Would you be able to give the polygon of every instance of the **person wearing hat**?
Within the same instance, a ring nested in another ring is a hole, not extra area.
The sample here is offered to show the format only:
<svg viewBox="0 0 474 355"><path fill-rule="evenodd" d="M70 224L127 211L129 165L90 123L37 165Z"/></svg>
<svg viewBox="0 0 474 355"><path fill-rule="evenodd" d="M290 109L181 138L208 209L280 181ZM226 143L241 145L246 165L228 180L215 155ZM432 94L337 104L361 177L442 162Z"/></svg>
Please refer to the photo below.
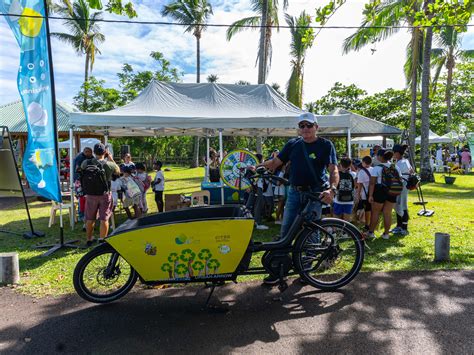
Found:
<svg viewBox="0 0 474 355"><path fill-rule="evenodd" d="M305 204L300 194L305 191L319 192L321 201L313 202L313 211L316 219L321 219L322 202L328 204L332 203L339 181L336 153L333 143L325 138L317 136L318 124L316 117L310 111L300 115L297 121L299 138L290 139L276 157L261 164L268 169L274 171L282 165L291 162L289 177L290 184L282 221L280 237L283 238L288 232L292 223ZM268 284L276 284L279 280L272 277L268 277L263 281Z"/></svg>
<svg viewBox="0 0 474 355"><path fill-rule="evenodd" d="M401 194L397 198L395 208L397 219L397 226L391 232L395 234L399 234L404 236L409 234L408 229L408 222L409 218L408 211L408 190L406 186L406 181L410 175L414 173L414 171L408 159L404 157L405 152L408 147L409 146L397 144L393 147L394 157L396 161L396 165L400 172L403 179L403 189Z"/></svg>
<svg viewBox="0 0 474 355"><path fill-rule="evenodd" d="M113 201L111 191L111 186L112 174L120 174L120 169L102 143L97 143L93 150L95 157L85 160L81 165L81 169L86 175L86 170L90 173L91 177L90 181L98 185L102 184L104 187L94 186L88 192L86 188L86 197L85 215L86 223L86 234L87 238L86 245L91 247L94 242L93 232L97 215L99 212L100 228L100 240L104 239L108 234L109 224L109 220L111 216L113 205ZM99 176L97 170L93 173L95 166L101 173L102 169L105 176L105 182L100 180L94 180L91 176Z"/></svg>

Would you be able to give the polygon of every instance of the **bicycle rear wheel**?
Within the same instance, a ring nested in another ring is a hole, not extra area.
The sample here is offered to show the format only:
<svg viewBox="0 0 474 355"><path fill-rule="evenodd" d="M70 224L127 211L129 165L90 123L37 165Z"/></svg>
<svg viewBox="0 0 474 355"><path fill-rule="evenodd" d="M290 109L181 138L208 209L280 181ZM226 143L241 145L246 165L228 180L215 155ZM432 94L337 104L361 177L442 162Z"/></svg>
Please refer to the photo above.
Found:
<svg viewBox="0 0 474 355"><path fill-rule="evenodd" d="M79 296L88 301L96 303L106 303L114 301L122 297L129 292L136 282L138 276L135 270L108 244L105 243L95 248L83 256L78 263L74 271L73 280L75 289Z"/></svg>
<svg viewBox="0 0 474 355"><path fill-rule="evenodd" d="M311 230L305 230L298 238L295 244L293 255L293 261L295 268L299 273L302 279L314 287L324 290L335 290L349 283L359 272L363 262L364 256L364 250L362 241L360 239L360 233L355 226L345 221L332 218L324 219L318 223L326 232L317 229Z"/></svg>

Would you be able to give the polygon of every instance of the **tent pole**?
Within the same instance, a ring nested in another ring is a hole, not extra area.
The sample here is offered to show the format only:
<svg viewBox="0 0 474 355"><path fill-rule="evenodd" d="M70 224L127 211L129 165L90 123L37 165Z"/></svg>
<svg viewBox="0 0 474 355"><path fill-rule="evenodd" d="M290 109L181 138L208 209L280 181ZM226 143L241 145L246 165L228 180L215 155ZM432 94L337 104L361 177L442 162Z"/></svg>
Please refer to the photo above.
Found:
<svg viewBox="0 0 474 355"><path fill-rule="evenodd" d="M351 132L350 128L348 128L347 133L347 154L349 158L353 158L351 156Z"/></svg>
<svg viewBox="0 0 474 355"><path fill-rule="evenodd" d="M210 147L210 143L209 134L207 134L206 137L206 159L205 178L205 182L209 182L209 170L210 160L209 162L210 157L209 153Z"/></svg>
<svg viewBox="0 0 474 355"><path fill-rule="evenodd" d="M223 144L222 129L219 129L219 139L220 159L220 163L222 163L223 157ZM221 177L220 181L221 187L221 204L224 205L224 185Z"/></svg>
<svg viewBox="0 0 474 355"><path fill-rule="evenodd" d="M73 147L74 143L73 126L70 126L69 131L69 161L70 165L69 170L69 184L70 198L73 214L70 218L70 223L72 230L74 227L75 221L74 216L75 210L74 187L74 158L73 160L74 154Z"/></svg>

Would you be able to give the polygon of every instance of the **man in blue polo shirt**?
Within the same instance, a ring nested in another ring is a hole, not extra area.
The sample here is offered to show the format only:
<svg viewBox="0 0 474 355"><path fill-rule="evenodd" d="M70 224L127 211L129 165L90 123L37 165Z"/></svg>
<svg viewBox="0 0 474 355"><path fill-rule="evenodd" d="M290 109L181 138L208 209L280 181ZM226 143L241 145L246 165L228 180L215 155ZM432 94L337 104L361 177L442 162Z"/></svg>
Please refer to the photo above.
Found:
<svg viewBox="0 0 474 355"><path fill-rule="evenodd" d="M298 213L304 208L305 201L302 199L301 192L305 191L320 192L320 197L321 201L327 204L331 204L336 192L339 179L339 175L337 167L336 151L331 141L316 135L318 127L316 117L311 113L307 112L298 116L298 133L300 137L289 140L280 152L277 157L262 164L265 168L274 171L281 165L290 161L291 165L289 179L290 185L284 211L280 237L284 237L286 235ZM313 211L316 219L321 218L321 212L322 206L320 200L313 202ZM269 277L265 279L265 283L276 283L279 281Z"/></svg>

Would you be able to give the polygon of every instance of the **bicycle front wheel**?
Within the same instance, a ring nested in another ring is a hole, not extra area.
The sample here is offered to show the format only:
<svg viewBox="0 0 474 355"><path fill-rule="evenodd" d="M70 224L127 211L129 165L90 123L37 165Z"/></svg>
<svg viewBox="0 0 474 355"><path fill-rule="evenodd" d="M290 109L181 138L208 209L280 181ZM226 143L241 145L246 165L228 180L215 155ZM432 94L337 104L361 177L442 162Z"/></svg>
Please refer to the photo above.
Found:
<svg viewBox="0 0 474 355"><path fill-rule="evenodd" d="M314 287L324 290L335 290L347 284L357 275L361 268L364 256L364 251L363 244L360 238L360 233L355 226L345 221L332 218L322 220L318 223L324 231L317 229L303 231L298 238L295 244L293 254L293 262L302 279Z"/></svg>
<svg viewBox="0 0 474 355"><path fill-rule="evenodd" d="M73 280L75 289L79 296L88 301L96 303L106 303L114 301L122 297L129 292L136 282L138 276L135 270L108 244L105 243L95 248L83 256L78 263L74 271Z"/></svg>

